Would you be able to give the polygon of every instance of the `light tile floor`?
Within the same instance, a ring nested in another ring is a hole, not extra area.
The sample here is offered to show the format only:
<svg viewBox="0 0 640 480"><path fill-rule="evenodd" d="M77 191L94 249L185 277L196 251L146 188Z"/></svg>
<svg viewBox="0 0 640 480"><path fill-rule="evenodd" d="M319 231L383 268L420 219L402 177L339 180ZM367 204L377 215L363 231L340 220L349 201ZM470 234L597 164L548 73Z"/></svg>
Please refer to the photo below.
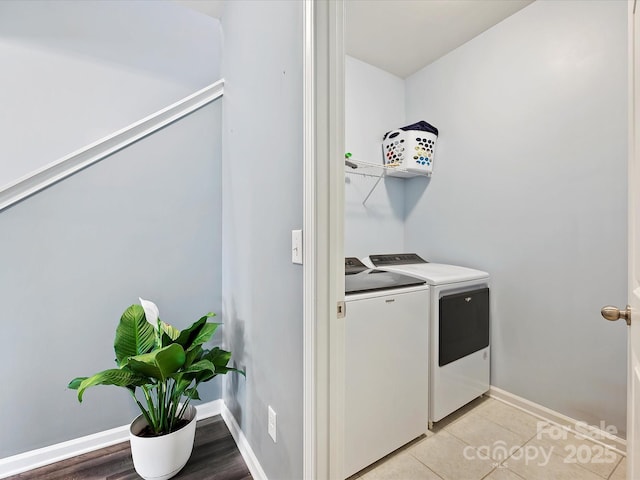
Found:
<svg viewBox="0 0 640 480"><path fill-rule="evenodd" d="M381 460L349 479L370 480L603 480L626 480L626 458L588 439L580 438L495 399L481 398L436 424L433 431Z"/></svg>

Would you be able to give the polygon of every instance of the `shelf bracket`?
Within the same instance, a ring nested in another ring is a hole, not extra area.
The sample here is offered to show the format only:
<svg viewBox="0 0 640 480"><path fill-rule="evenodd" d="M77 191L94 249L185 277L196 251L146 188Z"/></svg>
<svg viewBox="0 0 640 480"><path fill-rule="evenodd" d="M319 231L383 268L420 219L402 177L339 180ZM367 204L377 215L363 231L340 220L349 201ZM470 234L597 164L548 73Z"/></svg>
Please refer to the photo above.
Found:
<svg viewBox="0 0 640 480"><path fill-rule="evenodd" d="M384 170L383 170L372 187L367 195L364 199L362 203L364 206L375 189L378 185L380 181L384 175L385 174Z"/></svg>

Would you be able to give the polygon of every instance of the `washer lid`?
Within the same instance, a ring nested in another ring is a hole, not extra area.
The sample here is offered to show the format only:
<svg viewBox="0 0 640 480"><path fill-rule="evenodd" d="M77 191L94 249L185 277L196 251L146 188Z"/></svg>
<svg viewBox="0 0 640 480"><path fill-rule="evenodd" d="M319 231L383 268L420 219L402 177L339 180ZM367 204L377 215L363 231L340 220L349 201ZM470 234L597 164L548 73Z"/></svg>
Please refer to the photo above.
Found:
<svg viewBox="0 0 640 480"><path fill-rule="evenodd" d="M425 279L429 285L438 285L468 281L486 279L490 276L485 272L469 268L445 264L427 263L415 254L398 254L396 255L372 255L366 258L364 263L378 267L385 270L414 276ZM395 257L394 256L404 260L400 262L386 261L380 262L375 260L378 257ZM419 260L415 263L404 263L407 255L415 255Z"/></svg>
<svg viewBox="0 0 640 480"><path fill-rule="evenodd" d="M410 276L400 273L374 269L369 269L365 266L356 258L345 258L345 294L365 292L380 291L403 287L412 286L423 285L427 282L425 280L414 276Z"/></svg>

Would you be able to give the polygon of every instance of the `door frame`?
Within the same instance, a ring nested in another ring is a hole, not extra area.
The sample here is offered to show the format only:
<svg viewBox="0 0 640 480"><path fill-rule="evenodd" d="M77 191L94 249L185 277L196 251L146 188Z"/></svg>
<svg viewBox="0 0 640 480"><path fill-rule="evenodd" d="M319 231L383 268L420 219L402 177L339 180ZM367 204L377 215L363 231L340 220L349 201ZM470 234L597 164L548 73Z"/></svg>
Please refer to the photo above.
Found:
<svg viewBox="0 0 640 480"><path fill-rule="evenodd" d="M341 362L344 355L343 345L335 339L338 324L338 302L344 301L344 167L342 161L344 154L344 0L305 0L303 10L304 146L303 297L303 479L320 480L340 477L342 473L343 437L343 405L340 380L333 367Z"/></svg>
<svg viewBox="0 0 640 480"><path fill-rule="evenodd" d="M337 302L344 300L344 254L343 245L344 223L344 168L341 161L344 150L344 0L304 0L304 222L303 256L304 268L304 311L303 330L304 342L303 389L303 479L318 480L341 478L344 440L342 431L344 408L340 393L344 389L331 367L343 358L343 344L336 338ZM628 0L630 5L638 0Z"/></svg>
<svg viewBox="0 0 640 480"><path fill-rule="evenodd" d="M640 144L640 133L638 129L638 118L640 111L640 93L637 87L640 68L640 62L637 58L640 33L638 29L637 9L639 4L637 0L628 0L628 126L629 132L628 149L628 260L628 303L633 308L632 317L639 314L633 307L637 307L637 296L634 290L638 283L636 268L638 246L634 243L640 234L637 230L637 210L639 190L638 184L634 184L638 176L639 159L637 157ZM638 332L640 326L636 325L640 318L632 318L632 322L628 330L627 399L627 478L632 479L637 476L640 469L638 462L638 452L640 440L640 418L638 411L637 371L638 363L637 353L640 340Z"/></svg>

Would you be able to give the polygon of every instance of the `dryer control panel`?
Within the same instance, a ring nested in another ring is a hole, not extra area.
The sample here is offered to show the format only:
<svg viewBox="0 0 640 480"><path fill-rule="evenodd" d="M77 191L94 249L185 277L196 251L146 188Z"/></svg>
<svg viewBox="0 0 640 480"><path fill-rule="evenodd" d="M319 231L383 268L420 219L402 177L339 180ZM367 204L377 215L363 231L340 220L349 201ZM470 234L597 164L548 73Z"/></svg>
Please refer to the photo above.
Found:
<svg viewBox="0 0 640 480"><path fill-rule="evenodd" d="M369 257L371 261L376 267L380 267L396 265L417 264L424 264L429 263L415 253L403 253L399 254L382 254L370 255Z"/></svg>

